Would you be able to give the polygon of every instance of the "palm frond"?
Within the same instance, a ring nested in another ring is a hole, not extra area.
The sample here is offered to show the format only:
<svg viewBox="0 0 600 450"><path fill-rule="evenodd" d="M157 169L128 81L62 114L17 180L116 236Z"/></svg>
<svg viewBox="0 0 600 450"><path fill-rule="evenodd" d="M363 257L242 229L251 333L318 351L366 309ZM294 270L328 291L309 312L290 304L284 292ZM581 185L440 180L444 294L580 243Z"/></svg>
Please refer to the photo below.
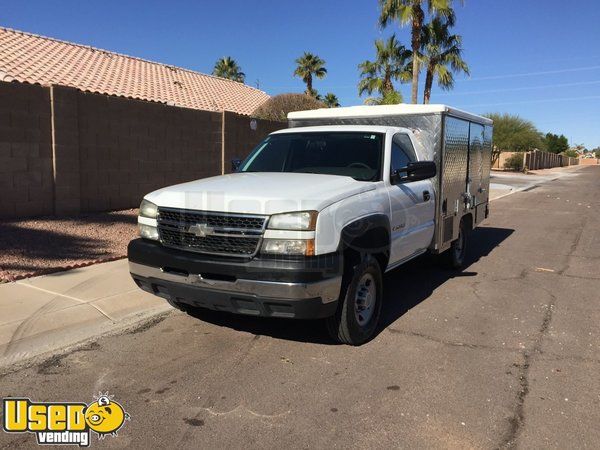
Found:
<svg viewBox="0 0 600 450"><path fill-rule="evenodd" d="M453 72L463 72L469 74L468 64L462 58L462 36L449 32L454 22L447 17L436 16L423 29L421 36L421 49L419 57L423 60L427 67L428 74L425 88L426 92L431 92L431 84L436 77L439 88L446 90L451 89L454 85L454 77ZM438 8L443 4L438 4Z"/></svg>
<svg viewBox="0 0 600 450"><path fill-rule="evenodd" d="M393 83L396 81L405 82L410 80L412 76L410 61L412 52L399 43L394 34L385 40L379 39L374 42L376 56L374 61L364 61L358 65L360 79L358 85L359 95L366 93L369 95L376 92L383 96L387 93L396 92Z"/></svg>
<svg viewBox="0 0 600 450"><path fill-rule="evenodd" d="M309 52L304 52L302 56L298 57L295 61L296 65L297 65L293 73L294 76L300 77L307 86L307 92L310 96L310 91L312 87L312 79L313 75L320 79L324 78L327 74L327 70L325 67L325 61L316 55Z"/></svg>
<svg viewBox="0 0 600 450"><path fill-rule="evenodd" d="M224 78L244 83L245 79L245 75L235 60L228 56L220 59L216 61L213 71L213 75Z"/></svg>

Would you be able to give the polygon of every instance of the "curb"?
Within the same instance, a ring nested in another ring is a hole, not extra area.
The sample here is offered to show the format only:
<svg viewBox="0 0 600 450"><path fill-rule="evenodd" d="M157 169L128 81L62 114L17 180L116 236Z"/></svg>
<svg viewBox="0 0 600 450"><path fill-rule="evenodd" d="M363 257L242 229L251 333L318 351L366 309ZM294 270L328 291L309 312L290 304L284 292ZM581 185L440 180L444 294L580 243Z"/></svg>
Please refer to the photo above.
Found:
<svg viewBox="0 0 600 450"><path fill-rule="evenodd" d="M54 267L30 272L17 275L11 275L6 271L0 270L0 283L17 281L23 279L45 275L57 272L72 270L73 269L86 267L97 264L114 261L126 258L128 255L120 255L118 256L104 258L68 265Z"/></svg>

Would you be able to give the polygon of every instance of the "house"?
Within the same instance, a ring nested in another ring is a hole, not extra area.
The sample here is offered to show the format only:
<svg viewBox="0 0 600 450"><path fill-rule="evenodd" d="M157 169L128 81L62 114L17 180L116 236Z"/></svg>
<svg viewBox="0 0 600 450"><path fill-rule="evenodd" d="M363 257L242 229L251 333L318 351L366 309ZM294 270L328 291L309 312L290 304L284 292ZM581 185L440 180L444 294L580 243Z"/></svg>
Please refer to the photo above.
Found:
<svg viewBox="0 0 600 450"><path fill-rule="evenodd" d="M241 83L165 64L150 61L88 46L64 41L6 28L0 27L0 81L38 84L43 86L58 85L77 88L82 91L163 103L168 105L208 111L229 111L248 116L270 97L265 92Z"/></svg>

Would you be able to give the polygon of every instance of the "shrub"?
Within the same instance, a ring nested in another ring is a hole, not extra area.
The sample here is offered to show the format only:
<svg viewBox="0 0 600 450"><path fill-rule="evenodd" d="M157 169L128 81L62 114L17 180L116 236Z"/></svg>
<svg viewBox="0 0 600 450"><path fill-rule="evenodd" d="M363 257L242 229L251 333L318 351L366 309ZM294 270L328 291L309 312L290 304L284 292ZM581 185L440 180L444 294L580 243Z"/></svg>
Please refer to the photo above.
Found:
<svg viewBox="0 0 600 450"><path fill-rule="evenodd" d="M507 114L492 113L484 115L494 121L493 128L493 145L503 151L529 151L537 148L539 149L544 148L544 144L541 133L537 129L533 123L518 116Z"/></svg>
<svg viewBox="0 0 600 450"><path fill-rule="evenodd" d="M571 149L564 151L562 154L568 157L573 158L578 158L579 156L579 155L576 150Z"/></svg>
<svg viewBox="0 0 600 450"><path fill-rule="evenodd" d="M504 168L510 170L519 171L523 169L523 165L524 153L520 152L512 155L508 158L506 160L504 164Z"/></svg>
<svg viewBox="0 0 600 450"><path fill-rule="evenodd" d="M252 115L256 118L283 122L287 120L287 113L295 111L308 110L324 108L325 104L311 96L304 94L287 93L278 95L272 97L256 109Z"/></svg>

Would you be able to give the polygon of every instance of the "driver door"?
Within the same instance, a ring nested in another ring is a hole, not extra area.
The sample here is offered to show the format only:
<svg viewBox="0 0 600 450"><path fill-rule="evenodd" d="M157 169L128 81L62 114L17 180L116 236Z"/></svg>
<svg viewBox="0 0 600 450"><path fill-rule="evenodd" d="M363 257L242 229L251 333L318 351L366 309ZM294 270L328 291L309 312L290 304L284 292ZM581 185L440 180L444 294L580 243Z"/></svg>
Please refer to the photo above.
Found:
<svg viewBox="0 0 600 450"><path fill-rule="evenodd" d="M417 161L413 145L409 136L405 133L398 133L393 136L391 147L390 179L388 188L391 216L391 242L390 265L400 262L428 248L433 238L434 228L434 200L433 183L429 180L416 181L393 184L393 171L406 167L408 163Z"/></svg>

